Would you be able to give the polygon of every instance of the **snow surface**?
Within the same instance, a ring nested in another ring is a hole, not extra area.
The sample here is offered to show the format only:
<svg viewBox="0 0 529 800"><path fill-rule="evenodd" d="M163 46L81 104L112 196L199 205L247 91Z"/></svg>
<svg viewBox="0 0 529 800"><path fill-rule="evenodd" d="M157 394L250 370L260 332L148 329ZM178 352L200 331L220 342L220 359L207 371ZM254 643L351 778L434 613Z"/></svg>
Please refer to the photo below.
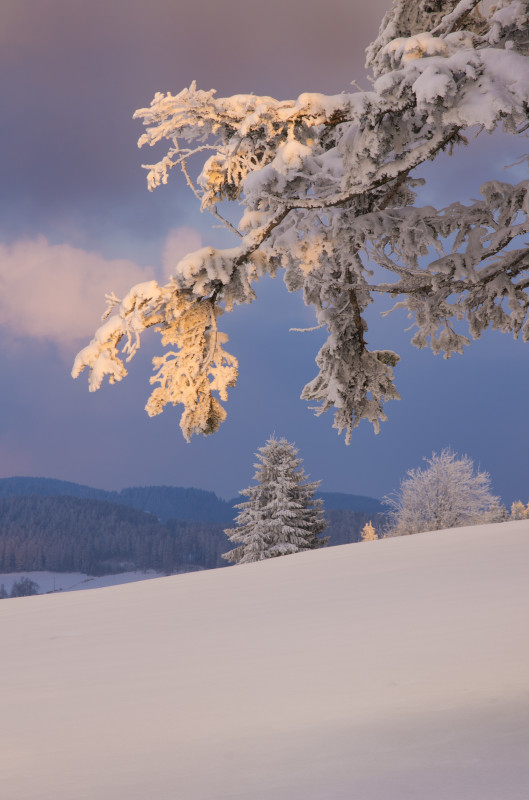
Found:
<svg viewBox="0 0 529 800"><path fill-rule="evenodd" d="M527 800L529 782L529 520L329 548L226 569L163 578L83 592L3 600L0 604L1 665L0 798L11 800L315 800Z"/></svg>

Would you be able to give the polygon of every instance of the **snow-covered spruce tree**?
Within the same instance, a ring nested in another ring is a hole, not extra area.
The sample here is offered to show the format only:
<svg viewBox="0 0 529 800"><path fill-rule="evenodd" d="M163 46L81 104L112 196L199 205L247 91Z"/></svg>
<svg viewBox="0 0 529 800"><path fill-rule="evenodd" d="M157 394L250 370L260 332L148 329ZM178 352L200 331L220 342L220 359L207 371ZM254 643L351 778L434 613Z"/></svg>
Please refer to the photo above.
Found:
<svg viewBox="0 0 529 800"><path fill-rule="evenodd" d="M489 474L474 469L473 461L466 455L459 457L447 447L439 454L433 453L431 459L425 459L429 467L423 469L409 470L398 492L383 499L390 508L387 536L397 536L497 521L504 519L504 510L498 498L491 494Z"/></svg>
<svg viewBox="0 0 529 800"><path fill-rule="evenodd" d="M305 387L301 396L317 406L317 414L335 408L334 426L350 440L352 429L365 417L378 431L386 400L398 398L392 372L400 358L390 350L369 350L365 311L375 296L388 296L407 311L417 328L412 343L450 357L489 327L529 339L528 305L529 255L523 238L529 231L529 182L484 181L480 198L466 205L456 201L441 210L419 203L415 188L423 182L416 177L417 167L468 142L465 133L484 135L499 127L515 137L529 128L529 0L395 0L366 56L374 81L370 90L327 95L307 93L290 102L244 94L222 99L193 85L175 95L157 93L150 106L135 112L147 127L139 146L169 142L166 154L155 164L147 165L149 190L167 182L172 169L179 166L202 207L222 219L216 205L223 200L245 208L237 225L224 221L235 237L230 249L204 247L175 264L171 280L163 287L152 281L134 286L121 302L111 295L107 320L75 360L73 376L88 368L90 390L97 390L106 375L112 384L127 375L119 343L128 361L139 348L142 331L156 325L170 351L155 359L154 390L146 408L150 416L161 412L166 404L184 404L181 428L186 439L196 432L213 433L227 414L221 404L237 377L237 360L223 349L228 337L217 330L218 316L254 299L256 280L281 268L288 291L300 291L330 336L315 358L320 372ZM189 163L204 157L199 176L194 180ZM466 321L469 337L453 325Z"/></svg>
<svg viewBox="0 0 529 800"><path fill-rule="evenodd" d="M323 500L313 498L319 482L307 482L296 447L282 438L278 440L273 435L256 454L258 461L254 478L257 484L239 492L250 499L235 506L240 510L235 520L236 528L224 530L230 540L241 545L223 555L229 562L246 563L290 554L323 546L327 543L327 539L318 538L326 527L323 512Z"/></svg>

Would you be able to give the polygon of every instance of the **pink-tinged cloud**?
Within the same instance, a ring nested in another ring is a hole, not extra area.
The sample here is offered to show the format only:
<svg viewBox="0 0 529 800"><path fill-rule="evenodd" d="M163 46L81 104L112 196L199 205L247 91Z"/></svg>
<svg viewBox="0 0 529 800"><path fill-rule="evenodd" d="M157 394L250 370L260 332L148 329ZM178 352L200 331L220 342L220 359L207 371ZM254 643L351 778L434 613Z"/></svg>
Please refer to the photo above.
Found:
<svg viewBox="0 0 529 800"><path fill-rule="evenodd" d="M62 347L71 343L74 350L80 339L92 336L106 307L105 295L111 293L121 298L131 286L157 277L152 266L143 267L128 259L108 259L98 253L86 251L68 244L52 244L43 236L34 239L18 241L11 245L0 244L0 327L13 338L37 338L54 342ZM162 281L166 281L181 258L202 246L200 234L192 227L180 227L169 231L162 253Z"/></svg>
<svg viewBox="0 0 529 800"><path fill-rule="evenodd" d="M154 278L154 268L141 267L132 261L123 259L107 259L98 253L85 251L67 244L50 244L44 236L36 239L19 241L10 246L0 244L0 325L12 338L33 337L54 342L63 347L72 341L74 350L78 340L92 335L105 309L105 294L113 292L120 298L133 284Z"/></svg>
<svg viewBox="0 0 529 800"><path fill-rule="evenodd" d="M178 228L171 230L167 236L162 256L162 263L164 278L167 279L174 273L177 263L188 254L197 250L203 246L202 240L200 235L194 228L183 226Z"/></svg>

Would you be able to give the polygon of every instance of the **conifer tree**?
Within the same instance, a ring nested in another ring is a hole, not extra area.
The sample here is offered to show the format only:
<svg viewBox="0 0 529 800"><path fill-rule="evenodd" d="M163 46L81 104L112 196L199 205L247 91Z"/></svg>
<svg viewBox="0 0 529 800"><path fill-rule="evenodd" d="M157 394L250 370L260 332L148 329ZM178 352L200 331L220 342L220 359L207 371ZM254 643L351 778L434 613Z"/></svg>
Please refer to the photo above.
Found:
<svg viewBox="0 0 529 800"><path fill-rule="evenodd" d="M247 563L313 549L324 546L328 541L318 536L327 527L323 515L323 500L313 498L320 481L307 482L296 447L282 438L278 440L273 435L256 454L258 461L254 478L257 484L241 491L249 499L235 506L240 510L235 520L236 527L224 530L230 540L241 545L223 555L226 560L236 563Z"/></svg>
<svg viewBox="0 0 529 800"><path fill-rule="evenodd" d="M378 539L378 535L376 533L371 521L367 522L361 532L361 537L362 541L373 541Z"/></svg>

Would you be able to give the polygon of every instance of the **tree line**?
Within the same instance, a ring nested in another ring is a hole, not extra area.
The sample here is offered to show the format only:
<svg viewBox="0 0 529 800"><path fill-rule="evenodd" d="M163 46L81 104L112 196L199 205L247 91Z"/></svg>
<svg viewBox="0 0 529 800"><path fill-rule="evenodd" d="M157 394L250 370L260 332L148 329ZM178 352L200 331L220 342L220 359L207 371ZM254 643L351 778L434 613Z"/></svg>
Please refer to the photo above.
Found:
<svg viewBox="0 0 529 800"><path fill-rule="evenodd" d="M340 509L324 509L322 500L314 495L319 482L308 482L294 444L271 437L256 455L259 462L254 485L242 491L249 499L235 506L233 527L227 528L223 518L216 522L170 519L163 522L154 514L116 503L87 497L36 495L0 497L0 573L33 571L80 572L92 575L102 575L134 570L153 570L167 574L226 566L226 562L244 563L322 546L326 541L330 546L393 536L505 520L510 516L498 497L491 493L489 474L476 470L469 456L460 457L448 448L426 460L427 468L409 470L398 491L384 499L389 513L371 513ZM172 487L147 487L139 491L138 500L149 495L152 503L164 501L169 510ZM523 519L529 517L529 510L519 501L512 506L510 519ZM201 497L218 500L214 494L195 490L174 490L190 493L191 506ZM211 514L211 508L198 513Z"/></svg>
<svg viewBox="0 0 529 800"><path fill-rule="evenodd" d="M71 496L86 499L107 501L149 512L163 522L174 518L204 522L229 523L233 520L232 503L221 499L213 492L200 489L166 486L144 486L128 487L118 491L109 491L71 482L48 478L22 477L0 478L0 497L25 496L33 495L42 496Z"/></svg>
<svg viewBox="0 0 529 800"><path fill-rule="evenodd" d="M324 540L319 536L327 527L322 500L314 497L319 482L308 482L295 446L284 439L278 440L273 436L258 451L254 485L242 491L250 499L235 506L239 509L234 528L225 530L231 541L240 545L223 556L226 560L242 564L318 548L328 544L328 536ZM478 469L468 455L459 456L448 447L439 454L433 452L431 459L426 458L427 467L408 470L397 491L382 500L390 510L386 515L378 515L377 531L369 518L355 540L369 541L430 531L506 521L510 517L500 498L492 494L489 474ZM529 519L529 507L518 501L511 508L511 519Z"/></svg>
<svg viewBox="0 0 529 800"><path fill-rule="evenodd" d="M109 574L132 570L152 569L166 574L228 566L222 555L233 547L224 532L225 524L221 518L218 523L173 519L162 523L152 514L112 502L69 496L14 496L0 498L0 573L34 571L81 572L92 575ZM330 545L358 541L362 527L370 517L365 513L337 509L326 512Z"/></svg>
<svg viewBox="0 0 529 800"><path fill-rule="evenodd" d="M29 497L0 498L0 571L5 572L38 571L76 571L94 575L100 575L136 569L154 569L165 572L172 572L176 569L175 536L152 515L109 502L71 497Z"/></svg>
<svg viewBox="0 0 529 800"><path fill-rule="evenodd" d="M224 565L219 554L229 548L222 524L172 520L163 525L154 515L110 502L65 496L51 497L26 496L20 497L0 498L0 572L14 572L31 571L81 572L92 575L101 575L133 570L154 570L168 574L198 568L210 568Z"/></svg>

